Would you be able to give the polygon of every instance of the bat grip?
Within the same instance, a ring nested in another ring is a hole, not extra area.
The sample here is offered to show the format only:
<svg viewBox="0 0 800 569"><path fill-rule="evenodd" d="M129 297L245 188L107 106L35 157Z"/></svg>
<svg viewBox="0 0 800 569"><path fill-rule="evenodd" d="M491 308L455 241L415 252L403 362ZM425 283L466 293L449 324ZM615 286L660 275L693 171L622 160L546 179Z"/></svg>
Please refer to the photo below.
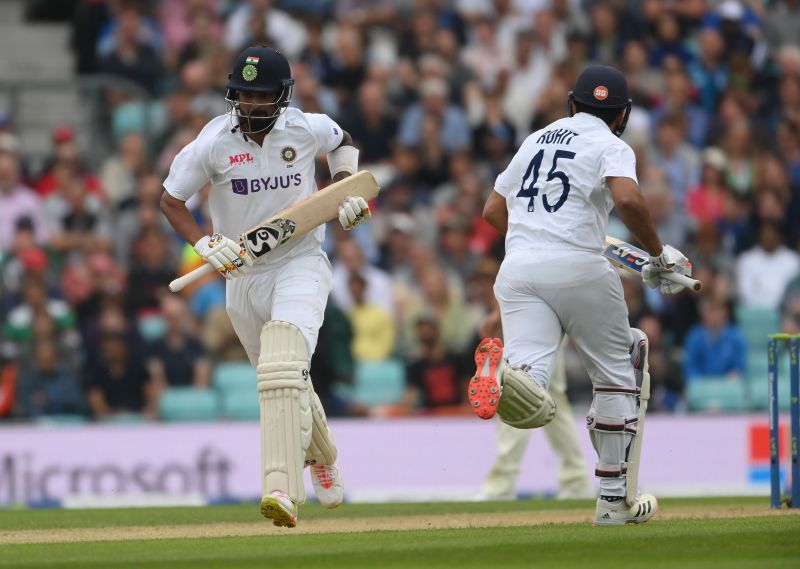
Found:
<svg viewBox="0 0 800 569"><path fill-rule="evenodd" d="M169 285L169 290L172 292L178 292L188 285L194 282L207 274L215 271L214 267L208 263L205 264L182 276L172 281Z"/></svg>
<svg viewBox="0 0 800 569"><path fill-rule="evenodd" d="M702 282L680 273L670 271L670 272L659 274L659 276L668 280L697 292L702 288Z"/></svg>

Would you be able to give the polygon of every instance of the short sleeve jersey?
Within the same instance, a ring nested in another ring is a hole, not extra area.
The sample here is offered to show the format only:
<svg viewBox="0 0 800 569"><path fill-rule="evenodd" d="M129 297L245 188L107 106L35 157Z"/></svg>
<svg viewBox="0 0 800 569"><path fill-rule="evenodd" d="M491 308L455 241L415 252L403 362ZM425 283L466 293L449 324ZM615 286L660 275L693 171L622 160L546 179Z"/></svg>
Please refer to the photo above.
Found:
<svg viewBox="0 0 800 569"><path fill-rule="evenodd" d="M232 131L231 115L225 114L212 119L194 140L184 147L174 160L164 186L168 194L184 202L197 193L207 184L211 184L208 200L214 230L235 240L240 233L275 215L291 205L312 195L317 189L315 181L315 157L330 152L341 144L343 137L342 128L326 115L306 113L294 108L287 108L279 118L261 146L238 131ZM278 248L262 258L264 263L271 264L289 256L293 256L320 247L324 237L324 225L315 230Z"/></svg>
<svg viewBox="0 0 800 569"><path fill-rule="evenodd" d="M572 117L561 119L527 137L507 168L497 177L494 190L505 198L509 216L506 246L507 254L516 250L571 249L600 252L605 238L609 214L614 205L606 177L627 177L637 181L635 155L628 145L613 134L601 119L586 113L579 113Z"/></svg>

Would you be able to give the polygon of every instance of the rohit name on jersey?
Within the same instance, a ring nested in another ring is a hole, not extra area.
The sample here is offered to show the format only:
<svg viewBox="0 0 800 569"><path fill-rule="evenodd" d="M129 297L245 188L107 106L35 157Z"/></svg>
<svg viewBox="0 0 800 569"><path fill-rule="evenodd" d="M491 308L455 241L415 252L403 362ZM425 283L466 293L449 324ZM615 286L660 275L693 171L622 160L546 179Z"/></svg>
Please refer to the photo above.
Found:
<svg viewBox="0 0 800 569"><path fill-rule="evenodd" d="M231 179L232 192L237 195L248 195L248 193L256 193L262 190L270 190L285 189L292 187L300 186L302 182L302 176L300 172L292 174L279 176L269 176L265 178L255 178L251 179L245 178L235 178Z"/></svg>
<svg viewBox="0 0 800 569"><path fill-rule="evenodd" d="M568 145L574 137L579 136L579 133L563 128L554 129L546 131L539 136L536 142L538 143L553 144L561 144Z"/></svg>

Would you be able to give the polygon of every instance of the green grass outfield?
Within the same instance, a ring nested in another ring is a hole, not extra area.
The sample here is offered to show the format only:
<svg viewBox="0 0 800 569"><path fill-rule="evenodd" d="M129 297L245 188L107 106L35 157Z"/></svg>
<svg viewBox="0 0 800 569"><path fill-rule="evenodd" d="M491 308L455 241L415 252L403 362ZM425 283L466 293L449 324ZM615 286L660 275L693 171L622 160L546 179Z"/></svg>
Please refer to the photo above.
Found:
<svg viewBox="0 0 800 569"><path fill-rule="evenodd" d="M502 503L368 504L346 505L329 513L314 505L303 506L300 525L294 530L276 528L259 518L257 505L99 510L0 510L0 567L153 568L254 568L459 567L538 567L559 568L697 567L756 568L800 567L800 515L784 510L779 513L769 511L767 498L663 499L660 515L648 524L636 526L592 528L593 502L536 500Z"/></svg>

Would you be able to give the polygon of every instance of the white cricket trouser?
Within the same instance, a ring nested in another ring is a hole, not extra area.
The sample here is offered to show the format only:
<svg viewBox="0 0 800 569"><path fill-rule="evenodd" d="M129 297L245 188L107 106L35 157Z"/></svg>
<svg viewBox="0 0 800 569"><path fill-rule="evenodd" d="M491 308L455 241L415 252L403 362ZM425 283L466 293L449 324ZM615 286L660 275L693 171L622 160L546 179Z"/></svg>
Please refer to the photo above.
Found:
<svg viewBox="0 0 800 569"><path fill-rule="evenodd" d="M264 324L270 320L280 320L292 323L300 329L307 343L309 356L313 355L331 286L331 266L325 253L321 251L312 252L286 259L279 266L255 265L248 274L226 282L226 309L237 336L245 349L252 365L257 366L260 349L260 336Z"/></svg>
<svg viewBox="0 0 800 569"><path fill-rule="evenodd" d="M587 466L583 457L571 407L566 394L566 376L564 356L566 339L557 353L551 377L549 390L556 403L557 411L552 421L544 427L544 432L549 444L559 461L558 476L560 497L586 497L591 494L592 490L587 473ZM503 499L515 499L518 478L521 471L524 454L533 430L529 429L517 429L497 420L497 456L493 466L484 482L482 494L488 498Z"/></svg>
<svg viewBox="0 0 800 569"><path fill-rule="evenodd" d="M635 388L635 379L629 351L632 339L620 278L615 269L599 254L576 250L541 252L512 252L503 260L494 288L500 308L505 344L504 355L512 366L530 365L529 374L544 386L549 385L553 361L565 332L573 341L594 388ZM593 425L609 428L601 432L594 428L589 432L599 456L597 474L605 473L600 479L601 494L625 496L625 481L621 473L631 435L623 427L636 413L636 400L633 396L614 394L595 394L590 415ZM617 476L607 475L616 468Z"/></svg>

